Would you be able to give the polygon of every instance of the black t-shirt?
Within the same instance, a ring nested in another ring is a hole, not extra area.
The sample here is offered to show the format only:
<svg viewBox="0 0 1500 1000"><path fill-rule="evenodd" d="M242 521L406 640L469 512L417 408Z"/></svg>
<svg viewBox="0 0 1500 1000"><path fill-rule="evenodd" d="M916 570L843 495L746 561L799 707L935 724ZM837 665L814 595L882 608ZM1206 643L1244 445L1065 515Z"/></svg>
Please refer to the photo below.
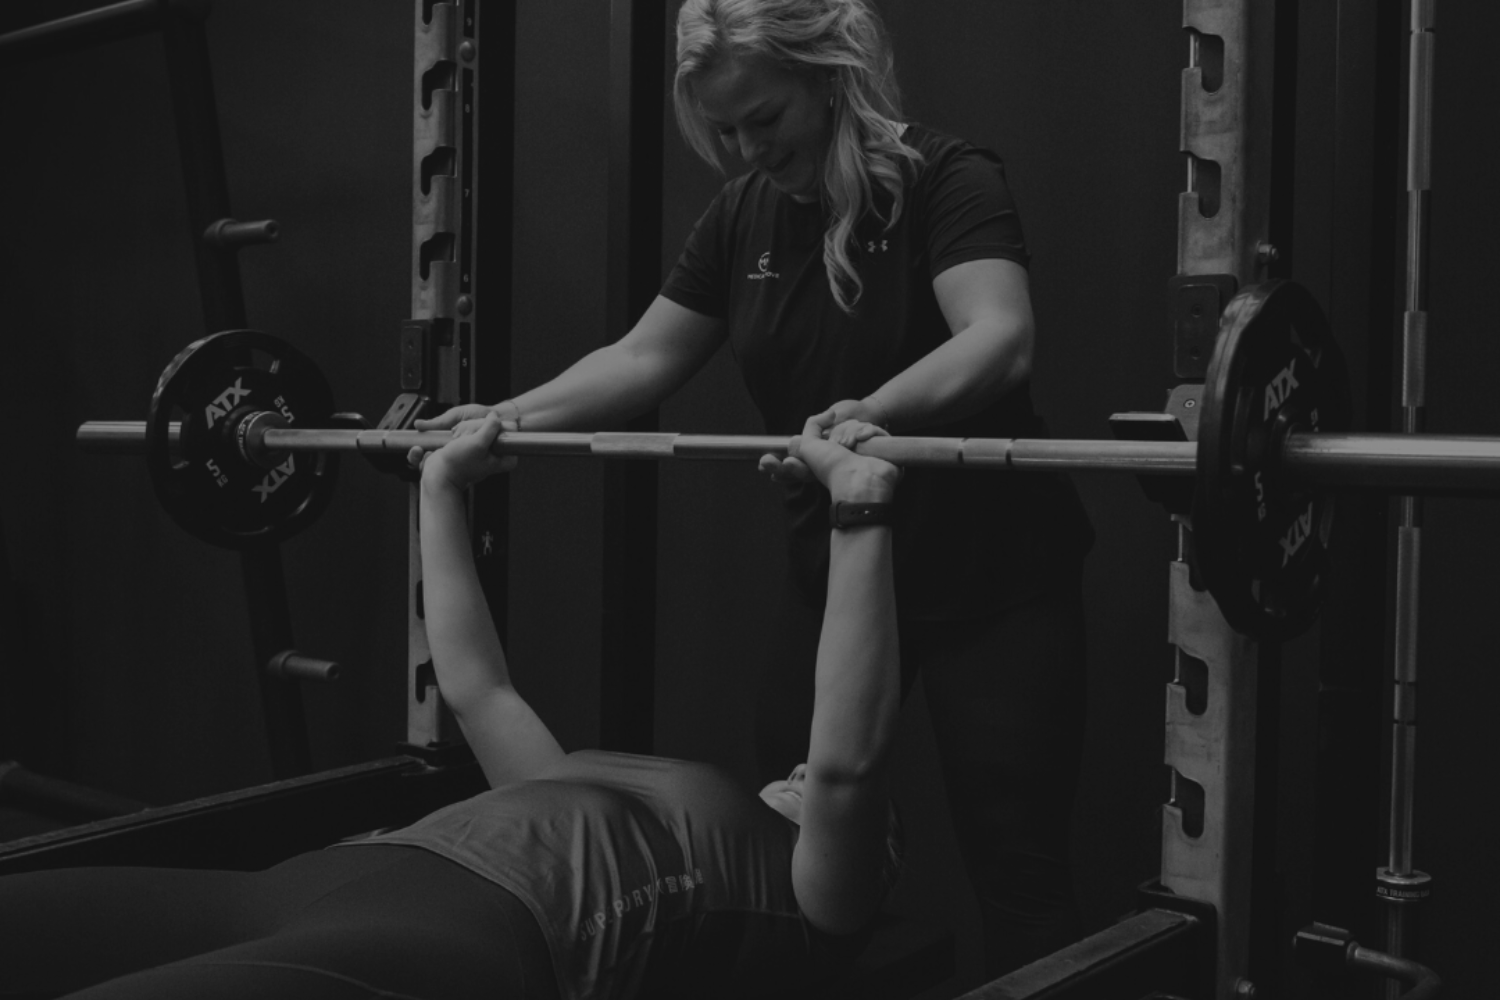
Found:
<svg viewBox="0 0 1500 1000"><path fill-rule="evenodd" d="M894 228L868 215L857 228L853 259L865 286L852 316L841 311L830 290L822 255L827 209L783 195L758 171L732 179L703 214L662 290L663 296L693 311L727 320L730 347L769 434L798 434L808 417L843 399L861 399L952 337L931 283L945 269L971 260L999 258L1029 263L1022 232L1000 161L992 153L913 124L902 137L924 160L907 174L903 212ZM1071 483L1057 476L943 469L909 469L899 490L895 543L897 602L904 617L939 620L980 617L1025 600L1074 577L1093 537ZM817 606L824 600L828 560L827 493L817 484L792 485L786 494L792 572L802 592ZM1028 385L1021 384L979 414L912 433L946 437L1046 437L1046 426L1033 410Z"/></svg>
<svg viewBox="0 0 1500 1000"><path fill-rule="evenodd" d="M568 755L533 779L496 788L440 810L402 830L345 845L404 844L435 852L508 889L528 905L548 940L562 997L571 1000L586 998L767 996L835 975L863 949L869 934L834 936L818 932L801 916L791 882L791 859L798 828L718 768L703 764L599 751L579 751Z"/></svg>

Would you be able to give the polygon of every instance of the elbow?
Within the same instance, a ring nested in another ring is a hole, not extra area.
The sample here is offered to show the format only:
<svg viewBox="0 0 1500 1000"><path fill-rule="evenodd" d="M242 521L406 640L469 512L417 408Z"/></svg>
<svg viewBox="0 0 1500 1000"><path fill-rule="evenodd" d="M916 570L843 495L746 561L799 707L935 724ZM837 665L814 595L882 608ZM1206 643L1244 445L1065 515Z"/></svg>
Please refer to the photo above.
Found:
<svg viewBox="0 0 1500 1000"><path fill-rule="evenodd" d="M444 703L460 722L477 715L496 700L516 696L514 689L505 684L488 679L461 682L456 679L445 677L440 671L437 678L439 693Z"/></svg>
<svg viewBox="0 0 1500 1000"><path fill-rule="evenodd" d="M477 692L466 690L456 685L439 683L438 690L443 702L457 720L462 724L465 719L473 715L475 706L482 700Z"/></svg>
<svg viewBox="0 0 1500 1000"><path fill-rule="evenodd" d="M995 401L1005 396L1018 387L1028 383L1032 375L1031 359L1029 353L1024 357L1018 357L997 371L989 395L989 401Z"/></svg>
<svg viewBox="0 0 1500 1000"><path fill-rule="evenodd" d="M686 377L679 378L671 363L671 359L657 349L623 341L605 350L616 350L611 368L616 384L623 392L628 418L632 418L657 407Z"/></svg>
<svg viewBox="0 0 1500 1000"><path fill-rule="evenodd" d="M992 317L976 322L961 333L969 347L964 360L953 373L956 383L952 390L969 400L970 405L982 407L994 402L1031 378L1033 367L1035 335L1033 325L1028 318L1016 317L1009 318Z"/></svg>
<svg viewBox="0 0 1500 1000"><path fill-rule="evenodd" d="M1009 366L1007 387L1013 386L1029 381L1032 375L1034 352L1032 339L1028 334L1025 345L1017 350Z"/></svg>
<svg viewBox="0 0 1500 1000"><path fill-rule="evenodd" d="M808 761L806 779L809 785L816 785L831 790L851 790L873 786L883 780L886 772L885 753L847 754L837 759L817 759L816 755Z"/></svg>
<svg viewBox="0 0 1500 1000"><path fill-rule="evenodd" d="M1035 339L1034 325L1028 320L1019 322L1011 329L1000 333L999 338L1006 348L1001 355L998 373L1001 393L1029 380L1033 370Z"/></svg>

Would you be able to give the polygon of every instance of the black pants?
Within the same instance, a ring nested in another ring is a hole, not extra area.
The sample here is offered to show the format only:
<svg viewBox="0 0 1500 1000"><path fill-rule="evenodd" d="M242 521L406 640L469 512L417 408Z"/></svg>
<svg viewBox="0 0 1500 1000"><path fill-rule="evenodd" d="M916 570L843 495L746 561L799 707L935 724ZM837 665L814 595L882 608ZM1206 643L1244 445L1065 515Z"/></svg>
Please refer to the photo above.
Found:
<svg viewBox="0 0 1500 1000"><path fill-rule="evenodd" d="M955 833L981 911L987 975L999 976L1076 940L1081 933L1069 862L1070 815L1078 778L1085 713L1085 634L1081 600L1076 589L1027 603L990 618L967 622L899 622L904 693L920 673L937 742ZM781 644L774 666L762 684L757 719L757 748L762 781L785 778L792 767L805 759L812 712L814 665L822 615L788 586L781 617Z"/></svg>
<svg viewBox="0 0 1500 1000"><path fill-rule="evenodd" d="M74 996L96 1000L203 998L207 1000L361 1000L374 997L429 1000L556 999L559 994L545 940L531 912L512 893L430 852L406 846L370 845L311 852L259 873L141 868L78 868L0 877L0 997Z"/></svg>

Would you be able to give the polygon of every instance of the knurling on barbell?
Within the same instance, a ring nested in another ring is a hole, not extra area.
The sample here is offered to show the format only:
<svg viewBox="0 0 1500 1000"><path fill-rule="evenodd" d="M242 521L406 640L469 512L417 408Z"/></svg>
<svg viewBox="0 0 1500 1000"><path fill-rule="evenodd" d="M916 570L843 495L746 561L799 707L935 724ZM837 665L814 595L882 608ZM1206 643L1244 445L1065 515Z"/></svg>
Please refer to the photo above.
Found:
<svg viewBox="0 0 1500 1000"><path fill-rule="evenodd" d="M1328 583L1334 510L1332 494L1281 467L1282 446L1291 432L1340 431L1349 425L1348 375L1321 311L1307 290L1291 282L1272 282L1241 291L1226 308L1203 396L1198 444L1161 442L879 438L867 446L898 462L989 470L1113 469L1197 476L1192 519L1197 574L1215 597L1230 624L1247 635L1275 639L1295 634L1314 620ZM145 430L148 464L155 491L169 514L191 534L217 545L238 548L287 539L312 522L327 504L334 486L337 450L384 451L438 447L447 437L438 432L319 430L339 425L327 381L311 361L286 342L256 331L236 329L191 343L168 365L157 385ZM518 434L502 437L501 445L517 454L568 454L640 458L745 458L786 447L786 438L653 434ZM115 439L113 429L123 425L97 425L100 439Z"/></svg>

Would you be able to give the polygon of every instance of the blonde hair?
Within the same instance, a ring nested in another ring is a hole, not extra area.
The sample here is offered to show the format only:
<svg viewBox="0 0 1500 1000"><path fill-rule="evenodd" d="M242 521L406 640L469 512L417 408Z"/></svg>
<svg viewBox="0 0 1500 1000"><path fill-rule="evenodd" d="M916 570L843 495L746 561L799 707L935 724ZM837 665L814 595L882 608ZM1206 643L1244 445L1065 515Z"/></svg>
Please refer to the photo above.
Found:
<svg viewBox="0 0 1500 1000"><path fill-rule="evenodd" d="M828 73L832 87L834 121L829 151L823 166L822 194L833 212L824 240L824 261L833 297L844 312L851 313L862 294L863 283L849 255L855 228L866 212L873 212L890 229L898 220L903 207L903 165L920 163L921 155L902 141L900 101L890 48L877 13L863 0L684 0L677 19L677 65L673 93L677 122L686 142L703 159L723 172L725 168L716 138L691 90L692 80L727 56L754 54L769 56L792 70L813 68ZM874 184L888 192L892 203L887 216L874 206Z"/></svg>

